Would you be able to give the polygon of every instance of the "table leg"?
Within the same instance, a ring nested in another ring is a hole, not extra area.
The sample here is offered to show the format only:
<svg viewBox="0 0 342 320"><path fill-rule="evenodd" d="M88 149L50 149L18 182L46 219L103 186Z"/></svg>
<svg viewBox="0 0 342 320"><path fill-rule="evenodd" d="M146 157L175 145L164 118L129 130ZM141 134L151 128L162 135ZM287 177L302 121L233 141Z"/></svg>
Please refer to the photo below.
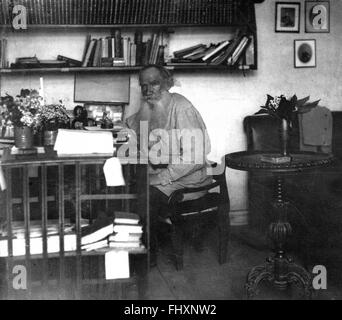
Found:
<svg viewBox="0 0 342 320"><path fill-rule="evenodd" d="M253 298L258 292L258 287L261 282L266 281L271 282L273 286L281 290L285 290L292 284L299 286L301 286L304 291L304 297L308 299L311 298L312 292L312 275L302 267L294 263L291 258L286 256L285 249L287 238L292 234L292 229L290 224L287 219L287 214L289 203L283 199L283 176L278 176L276 180L276 196L273 203L273 207L274 211L277 215L277 220L269 225L269 234L274 243L275 251L274 256L266 258L266 263L263 265L255 267L250 271L247 277L246 288L248 298Z"/></svg>

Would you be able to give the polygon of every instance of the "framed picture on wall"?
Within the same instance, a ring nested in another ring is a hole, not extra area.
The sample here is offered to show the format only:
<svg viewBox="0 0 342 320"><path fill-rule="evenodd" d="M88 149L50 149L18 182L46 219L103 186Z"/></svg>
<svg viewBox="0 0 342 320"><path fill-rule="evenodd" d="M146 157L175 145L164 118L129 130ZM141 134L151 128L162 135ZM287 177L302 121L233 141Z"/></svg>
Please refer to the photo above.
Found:
<svg viewBox="0 0 342 320"><path fill-rule="evenodd" d="M294 40L294 67L297 68L303 68L316 67L316 41L313 39L307 39L303 40Z"/></svg>
<svg viewBox="0 0 342 320"><path fill-rule="evenodd" d="M329 1L305 1L305 32L310 33L326 33L330 31L330 10Z"/></svg>
<svg viewBox="0 0 342 320"><path fill-rule="evenodd" d="M275 23L275 32L294 32L298 33L300 30L300 2L276 2Z"/></svg>

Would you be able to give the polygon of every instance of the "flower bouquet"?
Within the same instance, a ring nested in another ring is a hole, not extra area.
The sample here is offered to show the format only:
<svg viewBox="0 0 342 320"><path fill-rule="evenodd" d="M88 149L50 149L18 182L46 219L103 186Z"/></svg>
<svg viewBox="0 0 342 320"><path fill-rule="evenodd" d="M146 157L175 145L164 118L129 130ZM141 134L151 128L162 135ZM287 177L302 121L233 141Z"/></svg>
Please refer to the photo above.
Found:
<svg viewBox="0 0 342 320"><path fill-rule="evenodd" d="M54 130L58 130L58 128L65 128L69 126L70 120L69 116L65 107L60 100L60 104L43 105L39 106L38 115L38 119L40 126L43 130L53 131Z"/></svg>
<svg viewBox="0 0 342 320"><path fill-rule="evenodd" d="M298 99L296 95L294 95L288 99L283 95L278 96L274 97L267 95L267 99L265 105L260 107L261 109L255 114L269 114L277 119L281 122L280 131L282 150L281 149L282 155L281 157L272 157L272 159L264 159L264 161L275 163L282 163L291 161L291 157L288 156L287 147L288 149L289 132L293 126L294 117L299 113L304 113L308 112L313 108L317 106L320 100L317 100L313 102L309 102L310 97L308 96L301 99Z"/></svg>
<svg viewBox="0 0 342 320"><path fill-rule="evenodd" d="M309 102L310 96L303 98L298 100L297 96L295 95L288 99L283 95L278 96L274 97L267 95L267 99L265 105L260 107L261 109L255 114L268 114L278 119L283 119L287 120L290 126L292 125L293 117L295 116L295 112L300 113L304 113L308 112L313 108L317 106L320 100L317 100L313 102Z"/></svg>
<svg viewBox="0 0 342 320"><path fill-rule="evenodd" d="M3 130L2 135L9 137L14 135L15 144L18 148L25 149L30 149L33 145L33 135L39 126L38 111L43 99L39 95L36 90L22 89L19 95L14 98L8 95L1 98L2 124L2 128Z"/></svg>
<svg viewBox="0 0 342 320"><path fill-rule="evenodd" d="M11 125L18 127L22 127L27 126L35 129L39 126L38 113L39 108L41 103L43 99L39 95L37 91L35 90L22 89L20 94L14 98L8 95L1 99L1 103L3 110L3 116L5 119L5 124Z"/></svg>
<svg viewBox="0 0 342 320"><path fill-rule="evenodd" d="M43 133L44 141L44 145L46 146L50 145L54 145L55 141L57 137L58 129L61 128L68 128L70 123L70 119L66 109L60 100L60 104L42 105L39 107L38 116L41 132Z"/></svg>

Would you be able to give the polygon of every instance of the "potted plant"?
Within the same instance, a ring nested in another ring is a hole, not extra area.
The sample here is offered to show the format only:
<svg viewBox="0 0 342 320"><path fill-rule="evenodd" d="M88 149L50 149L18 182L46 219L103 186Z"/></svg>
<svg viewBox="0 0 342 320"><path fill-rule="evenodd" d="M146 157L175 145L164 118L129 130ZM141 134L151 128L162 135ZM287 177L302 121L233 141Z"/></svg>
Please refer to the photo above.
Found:
<svg viewBox="0 0 342 320"><path fill-rule="evenodd" d="M22 89L20 94L14 98L8 95L0 100L3 109L2 116L4 120L4 126L14 129L14 140L16 148L25 149L31 149L33 146L33 137L34 131L39 127L38 110L42 101L42 99L36 90Z"/></svg>
<svg viewBox="0 0 342 320"><path fill-rule="evenodd" d="M287 155L287 151L289 135L289 131L291 130L295 115L297 114L309 112L313 108L317 106L320 100L317 100L313 102L309 102L310 97L308 96L299 100L296 95L294 95L288 99L283 95L278 96L274 97L267 95L267 99L265 105L260 107L260 110L255 114L268 114L276 118L281 124L280 130L281 134L280 133L282 144L282 153L285 157Z"/></svg>
<svg viewBox="0 0 342 320"><path fill-rule="evenodd" d="M70 119L66 109L61 100L59 104L41 105L39 108L38 117L41 129L43 133L44 139L44 145L48 146L49 145L54 145L57 135L59 128L68 128L70 123Z"/></svg>

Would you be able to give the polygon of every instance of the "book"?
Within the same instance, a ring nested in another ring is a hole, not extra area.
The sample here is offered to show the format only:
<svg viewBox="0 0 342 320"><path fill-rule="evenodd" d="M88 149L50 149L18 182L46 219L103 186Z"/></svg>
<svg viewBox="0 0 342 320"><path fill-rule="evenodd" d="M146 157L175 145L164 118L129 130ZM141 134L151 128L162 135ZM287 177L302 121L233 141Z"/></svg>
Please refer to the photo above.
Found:
<svg viewBox="0 0 342 320"><path fill-rule="evenodd" d="M207 51L207 47L204 45L200 47L187 54L182 57L184 59L190 59L195 56L199 54L203 54L204 57L205 53L206 49Z"/></svg>
<svg viewBox="0 0 342 320"><path fill-rule="evenodd" d="M291 156L283 156L271 155L265 154L260 156L260 161L275 164L279 164L288 163L292 161L292 160Z"/></svg>
<svg viewBox="0 0 342 320"><path fill-rule="evenodd" d="M148 39L145 44L144 47L145 51L144 49L143 61L143 65L145 65L149 64L149 59L151 51L152 41L151 39Z"/></svg>
<svg viewBox="0 0 342 320"><path fill-rule="evenodd" d="M115 38L113 37L110 38L111 44L111 57L114 58L115 58Z"/></svg>
<svg viewBox="0 0 342 320"><path fill-rule="evenodd" d="M123 57L122 39L121 35L121 31L118 29L116 29L114 33L115 43L115 56L116 58Z"/></svg>
<svg viewBox="0 0 342 320"><path fill-rule="evenodd" d="M130 60L129 58L130 62L129 65L132 66L136 66L136 44L134 43L130 43Z"/></svg>
<svg viewBox="0 0 342 320"><path fill-rule="evenodd" d="M115 241L113 242L111 241L107 244L109 244L109 247L122 248L139 248L144 246L139 242L121 242Z"/></svg>
<svg viewBox="0 0 342 320"><path fill-rule="evenodd" d="M81 67L82 65L82 61L77 60L67 57L66 57L62 55L58 55L57 58L57 60L68 62L66 63L71 67Z"/></svg>
<svg viewBox="0 0 342 320"><path fill-rule="evenodd" d="M108 40L106 38L102 38L99 40L101 43L101 58L107 58L109 57L108 52Z"/></svg>
<svg viewBox="0 0 342 320"><path fill-rule="evenodd" d="M159 45L157 53L157 55L155 63L159 65L164 65L165 61L164 56L165 58L165 46L163 45Z"/></svg>
<svg viewBox="0 0 342 320"><path fill-rule="evenodd" d="M232 60L232 64L235 65L242 64L246 65L246 56L247 48L249 47L251 39L249 38L247 38L247 39L244 43L240 50Z"/></svg>
<svg viewBox="0 0 342 320"><path fill-rule="evenodd" d="M229 45L230 41L231 40L228 40L221 42L216 48L202 58L202 60L206 62L207 61L211 58L212 58L217 54L223 50Z"/></svg>
<svg viewBox="0 0 342 320"><path fill-rule="evenodd" d="M91 35L89 34L87 34L85 42L85 45L82 56L82 62L84 62L88 49L89 45L91 41Z"/></svg>
<svg viewBox="0 0 342 320"><path fill-rule="evenodd" d="M142 233L134 233L124 232L121 232L110 235L109 234L108 241L109 241L115 242L113 241L126 242L138 242L140 241L142 237Z"/></svg>
<svg viewBox="0 0 342 320"><path fill-rule="evenodd" d="M136 46L136 64L138 65L142 65L143 49L143 34L141 31L137 30L135 33L134 38L134 42Z"/></svg>
<svg viewBox="0 0 342 320"><path fill-rule="evenodd" d="M255 60L254 45L254 36L252 35L250 35L250 40L246 50L245 57L245 61L246 65L250 66L255 64Z"/></svg>
<svg viewBox="0 0 342 320"><path fill-rule="evenodd" d="M123 44L124 55L126 67L130 65L131 47L131 41L130 37L124 37Z"/></svg>
<svg viewBox="0 0 342 320"><path fill-rule="evenodd" d="M115 226L114 224L113 232L125 232L134 233L138 233L142 232L142 226L140 225L120 225L116 224Z"/></svg>
<svg viewBox="0 0 342 320"><path fill-rule="evenodd" d="M201 47L205 47L207 46L201 43L202 44L199 44L189 47L179 50L173 52L173 56L176 58L181 58L188 54L193 52L195 50Z"/></svg>
<svg viewBox="0 0 342 320"><path fill-rule="evenodd" d="M113 67L114 65L114 58L101 58L100 65L102 67Z"/></svg>
<svg viewBox="0 0 342 320"><path fill-rule="evenodd" d="M123 57L115 57L113 60L113 66L125 66L125 61Z"/></svg>
<svg viewBox="0 0 342 320"><path fill-rule="evenodd" d="M241 54L243 50L246 46L248 42L249 38L247 36L243 36L240 41L239 43L236 47L234 51L230 57L228 59L227 64L230 65L234 65L238 59Z"/></svg>
<svg viewBox="0 0 342 320"><path fill-rule="evenodd" d="M115 211L114 216L114 223L119 224L138 224L140 220L140 219L139 215L135 213L119 211Z"/></svg>
<svg viewBox="0 0 342 320"><path fill-rule="evenodd" d="M96 43L96 39L92 39L89 44L87 50L85 57L82 63L82 67L87 67L91 62L91 56L94 49Z"/></svg>
<svg viewBox="0 0 342 320"><path fill-rule="evenodd" d="M81 245L84 245L97 242L104 239L114 232L114 225L112 219L113 218L108 217L103 214L100 214L94 223L90 224L90 225L83 228L81 230L82 237L81 238Z"/></svg>
<svg viewBox="0 0 342 320"><path fill-rule="evenodd" d="M95 51L94 56L92 60L92 66L95 67L101 66L101 61L102 47L102 43L101 39L97 39L99 40L96 40Z"/></svg>
<svg viewBox="0 0 342 320"><path fill-rule="evenodd" d="M159 38L158 33L154 33L152 34L151 43L151 48L150 53L148 59L148 63L150 64L154 64L154 58L156 47L158 44Z"/></svg>
<svg viewBox="0 0 342 320"><path fill-rule="evenodd" d="M84 245L82 245L81 249L84 250L89 251L98 249L110 246L106 237L105 239L92 243Z"/></svg>

